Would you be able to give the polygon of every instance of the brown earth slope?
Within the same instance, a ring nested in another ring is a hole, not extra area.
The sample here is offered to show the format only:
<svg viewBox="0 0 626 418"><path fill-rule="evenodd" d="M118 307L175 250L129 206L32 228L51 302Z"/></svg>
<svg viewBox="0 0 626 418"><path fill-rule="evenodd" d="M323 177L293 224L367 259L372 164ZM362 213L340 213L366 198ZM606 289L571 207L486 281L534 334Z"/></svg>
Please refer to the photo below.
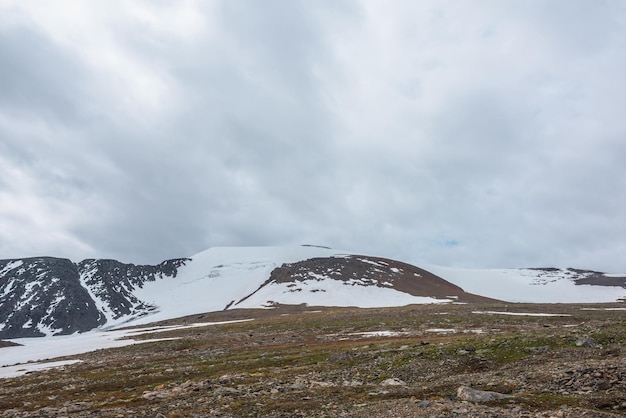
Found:
<svg viewBox="0 0 626 418"><path fill-rule="evenodd" d="M393 289L415 296L454 300L460 302L483 303L496 301L488 298L468 293L461 288L428 271L409 264L389 259L369 256L350 255L339 257L314 258L298 262L285 264L273 270L268 280L260 286L259 290L272 283L287 283L294 291L301 290L298 286L298 282L330 279L344 282L344 284L356 286L374 286ZM238 302L247 300L247 297Z"/></svg>

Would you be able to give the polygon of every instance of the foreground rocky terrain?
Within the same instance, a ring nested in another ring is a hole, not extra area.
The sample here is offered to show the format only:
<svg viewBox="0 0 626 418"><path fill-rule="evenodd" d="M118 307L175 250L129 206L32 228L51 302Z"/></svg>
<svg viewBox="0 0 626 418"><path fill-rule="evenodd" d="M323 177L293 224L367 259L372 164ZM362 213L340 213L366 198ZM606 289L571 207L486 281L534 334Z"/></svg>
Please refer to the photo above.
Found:
<svg viewBox="0 0 626 418"><path fill-rule="evenodd" d="M163 332L155 336L171 339L78 355L80 363L2 380L0 387L0 417L64 416L69 417L233 417L250 416L291 417L295 416L342 417L609 417L626 415L626 313L624 304L585 305L492 303L419 305L396 308L315 308L304 306L279 306L275 309L223 311L167 321L168 324L255 318L250 321Z"/></svg>

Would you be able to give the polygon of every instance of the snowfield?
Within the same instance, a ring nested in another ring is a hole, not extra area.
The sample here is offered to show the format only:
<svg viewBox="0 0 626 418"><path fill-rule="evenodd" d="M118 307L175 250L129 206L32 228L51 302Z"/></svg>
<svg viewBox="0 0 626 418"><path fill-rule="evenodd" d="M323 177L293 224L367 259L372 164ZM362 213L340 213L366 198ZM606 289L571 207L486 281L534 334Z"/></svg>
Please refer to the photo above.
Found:
<svg viewBox="0 0 626 418"><path fill-rule="evenodd" d="M209 323L200 323L178 326L164 326L111 331L91 331L86 333L62 336L33 338L23 338L9 340L22 345L1 348L0 365L0 378L15 377L36 370L43 370L48 368L57 367L77 362L80 360L60 361L45 361L54 358L85 353L99 349L119 347L164 340L166 339L153 339L145 340L121 339L136 335L168 331L179 329L202 327L230 323L243 322L249 320L237 320Z"/></svg>
<svg viewBox="0 0 626 418"><path fill-rule="evenodd" d="M158 311L152 314L132 321L132 325L142 324L205 312L224 310L229 304L234 308L237 302L254 292L269 278L271 271L285 263L291 263L315 257L341 256L343 253L323 248L299 246L300 247L250 247L212 248L192 256L191 261L179 269L177 277L145 283L143 288L136 291L135 295L145 302L158 306ZM256 306L246 305L246 307L264 307L268 301L263 301Z"/></svg>
<svg viewBox="0 0 626 418"><path fill-rule="evenodd" d="M414 296L392 289L373 286L358 285L328 278L316 280L308 280L300 282L296 285L283 283L272 283L264 287L247 299L236 305L237 308L252 308L266 305L268 301L284 304L300 304L304 303L314 306L349 306L365 308L376 307L399 306L414 304L443 303L453 300Z"/></svg>
<svg viewBox="0 0 626 418"><path fill-rule="evenodd" d="M557 269L549 271L536 269L465 269L428 265L423 268L462 288L467 292L505 301L525 303L600 303L615 302L626 298L626 288L615 286L578 285L572 280L581 276L566 269ZM626 274L605 274L604 277L625 277Z"/></svg>
<svg viewBox="0 0 626 418"><path fill-rule="evenodd" d="M191 257L191 261L179 269L177 277L149 282L133 293L145 302L158 306L158 310L146 316L128 321L124 325L144 324L167 319L229 308L261 308L270 306L274 303L287 304L297 304L306 303L310 305L369 307L399 306L411 304L447 302L440 299L413 296L393 289L347 283L324 276L300 282L297 290L284 283L271 283L261 288L273 270L285 263L292 263L318 257L342 257L349 253L318 247L297 246L293 247L248 247L212 248Z"/></svg>

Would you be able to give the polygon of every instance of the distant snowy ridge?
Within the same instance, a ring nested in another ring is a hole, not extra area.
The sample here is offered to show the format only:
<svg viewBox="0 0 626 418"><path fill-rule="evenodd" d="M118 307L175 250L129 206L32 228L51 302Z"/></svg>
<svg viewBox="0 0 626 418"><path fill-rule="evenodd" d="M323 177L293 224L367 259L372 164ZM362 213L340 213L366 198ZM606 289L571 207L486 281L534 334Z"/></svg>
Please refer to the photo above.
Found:
<svg viewBox="0 0 626 418"><path fill-rule="evenodd" d="M432 266L425 270L402 262L376 257L350 254L316 246L293 247L248 247L212 248L187 258L169 260L154 266L126 264L113 260L85 260L77 264L65 259L43 257L14 260L0 260L0 338L30 337L79 333L98 328L103 329L147 323L224 309L272 307L276 304L303 304L325 306L380 307L424 303L461 302L482 302L490 298L508 301L533 302L611 302L626 298L626 276L568 269L469 270Z"/></svg>
<svg viewBox="0 0 626 418"><path fill-rule="evenodd" d="M512 302L543 303L600 303L622 301L626 301L626 274L609 274L588 270L555 268L495 269L466 269L427 265L428 270L463 288L469 292L496 299Z"/></svg>

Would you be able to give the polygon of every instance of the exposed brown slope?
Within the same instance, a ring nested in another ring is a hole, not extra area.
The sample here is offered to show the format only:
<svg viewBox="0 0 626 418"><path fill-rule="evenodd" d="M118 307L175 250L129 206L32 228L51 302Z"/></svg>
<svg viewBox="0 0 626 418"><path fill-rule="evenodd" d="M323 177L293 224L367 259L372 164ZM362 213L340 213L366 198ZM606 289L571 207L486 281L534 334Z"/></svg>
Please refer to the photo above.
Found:
<svg viewBox="0 0 626 418"><path fill-rule="evenodd" d="M442 299L456 298L460 302L471 302L475 303L490 302L495 300L468 293L461 288L428 271L409 264L385 258L367 256L351 255L340 257L314 258L294 263L285 264L273 270L270 277L260 288L270 283L297 283L298 281L315 280L325 277L346 282L353 285L372 286L390 288L416 296L430 297Z"/></svg>

